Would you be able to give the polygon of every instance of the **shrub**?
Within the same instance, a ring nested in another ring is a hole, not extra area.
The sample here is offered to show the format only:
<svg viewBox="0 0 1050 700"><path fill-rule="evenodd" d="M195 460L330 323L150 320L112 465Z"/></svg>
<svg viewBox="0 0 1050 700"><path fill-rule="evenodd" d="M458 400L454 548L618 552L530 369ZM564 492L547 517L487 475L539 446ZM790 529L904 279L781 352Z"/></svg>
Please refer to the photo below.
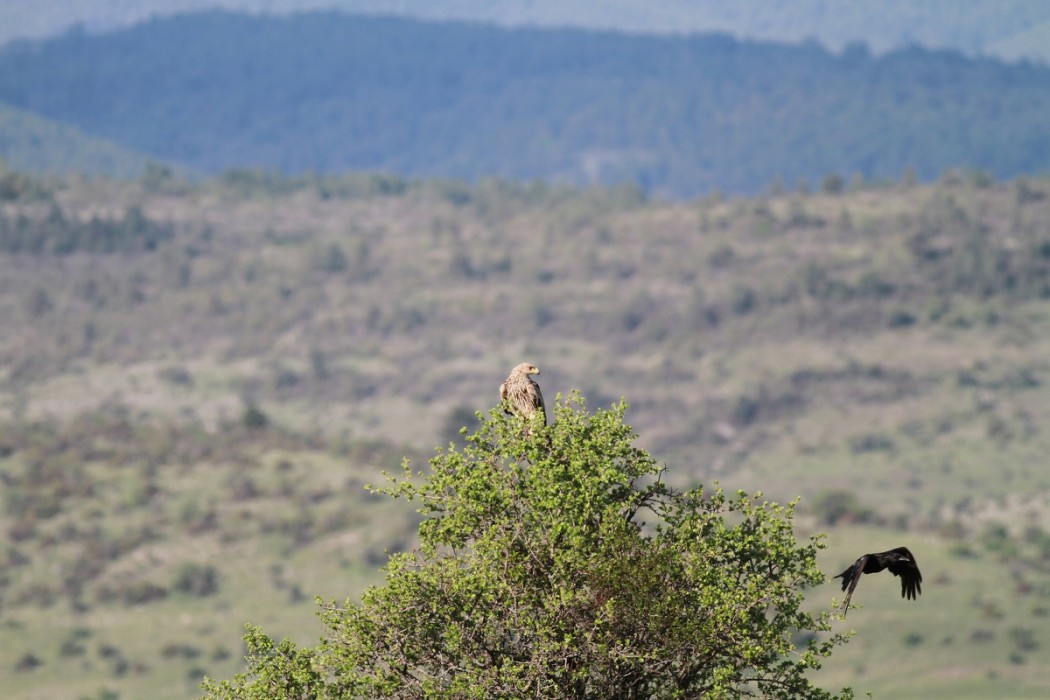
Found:
<svg viewBox="0 0 1050 700"><path fill-rule="evenodd" d="M26 652L16 662L13 669L18 672L24 672L33 671L44 663L41 659L31 652Z"/></svg>
<svg viewBox="0 0 1050 700"><path fill-rule="evenodd" d="M323 272L332 274L346 272L349 268L349 263L346 254L341 246L335 243L331 243L323 248L314 252L312 262L314 269Z"/></svg>
<svg viewBox="0 0 1050 700"><path fill-rule="evenodd" d="M125 605L134 605L145 604L161 600L167 597L168 593L167 589L148 581L137 581L123 588L120 592L120 601Z"/></svg>
<svg viewBox="0 0 1050 700"><path fill-rule="evenodd" d="M195 659L201 656L202 652L199 648L192 645L184 643L171 642L164 645L160 651L161 658L168 660L181 658L190 660Z"/></svg>
<svg viewBox="0 0 1050 700"><path fill-rule="evenodd" d="M744 285L735 285L730 292L730 307L735 314L742 315L749 313L755 309L757 302L756 294L752 288Z"/></svg>
<svg viewBox="0 0 1050 700"><path fill-rule="evenodd" d="M861 454L870 452L891 451L895 448L895 442L888 436L881 433L865 433L863 434L854 436L849 439L849 445L850 449L853 454Z"/></svg>
<svg viewBox="0 0 1050 700"><path fill-rule="evenodd" d="M241 421L244 426L250 430L261 430L266 428L269 424L269 417L260 407L253 403L249 403L244 408L242 412Z"/></svg>
<svg viewBox="0 0 1050 700"><path fill-rule="evenodd" d="M385 585L367 589L358 601L324 605L320 616L329 629L322 644L312 650L274 641L253 625L245 636L250 669L229 682L205 681L209 698L606 698L620 700L702 697L834 698L832 693L813 687L805 675L846 638L842 635L809 636L830 631L828 612L816 616L802 610L802 589L825 581L815 562L820 538L800 546L794 537L791 506L781 506L741 492L730 498L720 490L677 492L663 483L659 466L632 443L635 435L622 421L625 403L589 415L577 394L554 406L555 423L524 431L519 421L495 408L463 449L439 452L427 474L414 475L409 464L380 492L420 502L425 518L419 528L420 550L390 557Z"/></svg>
<svg viewBox="0 0 1050 700"><path fill-rule="evenodd" d="M822 180L821 188L824 193L829 194L841 194L845 187L845 180L841 175L833 173L825 176Z"/></svg>
<svg viewBox="0 0 1050 700"><path fill-rule="evenodd" d="M175 591L197 597L204 597L216 593L219 588L219 575L215 566L186 563L181 566L176 573L173 585Z"/></svg>
<svg viewBox="0 0 1050 700"><path fill-rule="evenodd" d="M814 512L822 525L833 526L841 522L860 523L869 522L873 516L873 511L869 508L862 506L854 493L847 490L829 490L818 495L814 504Z"/></svg>

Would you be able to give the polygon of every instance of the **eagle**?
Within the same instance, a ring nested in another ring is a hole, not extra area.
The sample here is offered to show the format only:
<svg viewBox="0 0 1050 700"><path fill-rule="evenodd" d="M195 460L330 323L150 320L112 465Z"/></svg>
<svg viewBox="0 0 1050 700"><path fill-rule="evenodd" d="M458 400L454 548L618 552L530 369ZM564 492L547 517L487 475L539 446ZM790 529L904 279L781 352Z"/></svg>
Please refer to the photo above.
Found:
<svg viewBox="0 0 1050 700"><path fill-rule="evenodd" d="M540 387L529 375L540 375L540 370L532 363L523 363L516 366L510 373L506 380L500 385L499 392L501 400L505 402L504 407L508 413L517 414L527 421L531 421L538 412L546 425L546 417L544 403Z"/></svg>
<svg viewBox="0 0 1050 700"><path fill-rule="evenodd" d="M848 610L852 595L862 575L880 572L888 568L893 575L901 577L902 598L915 599L921 592L922 577L914 555L904 546L883 552L865 554L859 558L843 572L833 578L842 578L842 592L848 589L843 608L843 618Z"/></svg>

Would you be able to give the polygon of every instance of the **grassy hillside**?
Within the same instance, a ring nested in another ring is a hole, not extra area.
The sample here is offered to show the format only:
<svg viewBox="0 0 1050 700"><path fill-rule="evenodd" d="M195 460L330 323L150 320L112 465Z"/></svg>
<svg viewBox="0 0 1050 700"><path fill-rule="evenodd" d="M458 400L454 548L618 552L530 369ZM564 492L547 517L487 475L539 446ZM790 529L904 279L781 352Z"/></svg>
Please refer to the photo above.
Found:
<svg viewBox="0 0 1050 700"><path fill-rule="evenodd" d="M375 579L386 552L411 546L416 520L411 508L372 497L362 488L407 456L419 463L497 401L497 387L514 363L535 361L547 396L579 387L595 406L626 396L640 444L668 465L670 480L760 490L778 501L800 497L804 533L829 531L824 570L834 575L861 553L906 544L917 553L926 581L919 602L901 602L892 576L865 577L844 627L859 633L820 678L829 688L849 684L880 697L1041 697L1050 679L1038 660L1050 643L1050 476L1045 469L1050 411L1050 181L995 182L981 172L952 172L933 185L824 182L818 191L670 203L648 199L636 188L578 190L539 184L415 182L379 175L288 178L247 170L195 185L155 165L138 181L37 179L10 171L0 174L0 562L0 688L4 697L187 698L205 673L226 678L240 667L242 624L249 621L308 644L317 640L312 597L344 598ZM830 606L836 586L812 591L813 606Z"/></svg>
<svg viewBox="0 0 1050 700"><path fill-rule="evenodd" d="M647 36L577 30L505 29L482 25L315 13L276 18L214 12L157 20L106 35L75 33L41 43L13 44L0 49L0 100L166 162L213 174L232 167L260 166L288 173L381 170L412 177L540 179L581 184L639 183L649 192L686 198L716 191L756 193L773 183L815 182L833 172L873 179L896 179L909 169L926 182L957 166L982 169L999 178L1045 172L1049 158L1050 68L997 62L911 48L876 57L858 46L836 56L814 44L795 46L733 40L727 35Z"/></svg>

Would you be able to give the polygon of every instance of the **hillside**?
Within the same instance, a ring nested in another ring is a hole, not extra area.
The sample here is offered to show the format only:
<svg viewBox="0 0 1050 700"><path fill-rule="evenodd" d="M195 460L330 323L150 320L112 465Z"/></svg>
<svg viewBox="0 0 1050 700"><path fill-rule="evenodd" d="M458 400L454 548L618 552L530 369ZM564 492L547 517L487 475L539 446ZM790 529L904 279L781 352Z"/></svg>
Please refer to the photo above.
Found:
<svg viewBox="0 0 1050 700"><path fill-rule="evenodd" d="M893 181L910 169L925 182L954 167L983 169L997 178L1044 172L1050 159L1050 70L912 48L876 57L857 47L837 57L815 45L792 46L738 41L723 35L656 37L570 30L509 30L480 25L310 14L273 18L210 13L154 21L123 31L96 36L78 32L39 44L14 44L0 51L0 100L157 159L207 173L256 166L288 173L381 170L409 177L544 179L578 184L635 182L654 194L688 197L720 191L756 193L779 181L792 188L800 179L815 183L830 173Z"/></svg>
<svg viewBox="0 0 1050 700"><path fill-rule="evenodd" d="M73 128L0 104L0 153L7 167L35 174L78 172L89 176L105 174L122 177L137 177L143 173L148 161L146 157L97 138L92 138Z"/></svg>
<svg viewBox="0 0 1050 700"><path fill-rule="evenodd" d="M638 188L585 189L486 180L476 185L362 174L292 178L244 170L194 185L155 164L139 181L40 180L7 171L0 179L0 450L1 530L0 627L0 692L4 697L191 698L204 673L227 678L241 667L239 637L246 621L311 644L319 633L311 598L342 599L374 580L387 551L411 547L416 517L410 507L372 497L362 489L407 456L417 465L497 403L497 385L517 361L535 361L547 397L581 388L592 407L626 396L640 444L667 466L669 481L761 490L778 501L801 497L802 533L829 532L824 571L834 574L861 553L906 544L919 556L926 580L920 601L901 602L894 580L865 579L847 623L859 636L821 675L822 682L898 697L1039 698L1050 680L1038 659L1050 643L1043 620L1050 612L1050 476L1045 469L1050 413L1050 181L994 182L982 173L953 172L934 185L825 182L820 191L669 202L648 199ZM814 607L828 607L838 590L830 584L810 594Z"/></svg>
<svg viewBox="0 0 1050 700"><path fill-rule="evenodd" d="M0 43L16 38L42 38L58 34L79 23L96 32L124 27L157 16L217 7L244 12L282 13L318 9L337 9L358 13L401 14L419 19L482 21L508 26L570 26L582 28L661 33L722 31L743 38L796 42L814 38L837 51L850 42L863 42L879 53L914 43L930 48L949 48L973 55L983 54L1009 60L1023 58L1050 61L1050 9L1038 0L941 0L916 3L905 0L856 0L828 12L824 0L751 0L746 3L727 3L716 0L666 0L657 4L640 0L620 0L598 4L585 0L538 0L493 3L480 0L434 0L425 4L387 0L151 0L129 3L118 0L73 1L67 0L11 0L0 7Z"/></svg>

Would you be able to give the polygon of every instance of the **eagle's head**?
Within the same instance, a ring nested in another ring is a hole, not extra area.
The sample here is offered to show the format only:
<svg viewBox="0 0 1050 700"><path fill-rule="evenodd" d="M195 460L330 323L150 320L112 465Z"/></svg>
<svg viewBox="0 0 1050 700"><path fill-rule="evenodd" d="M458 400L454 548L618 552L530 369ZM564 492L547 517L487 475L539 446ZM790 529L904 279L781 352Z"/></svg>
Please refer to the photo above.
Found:
<svg viewBox="0 0 1050 700"><path fill-rule="evenodd" d="M525 375L540 375L540 370L536 365L528 363L522 363L516 368L519 372Z"/></svg>

